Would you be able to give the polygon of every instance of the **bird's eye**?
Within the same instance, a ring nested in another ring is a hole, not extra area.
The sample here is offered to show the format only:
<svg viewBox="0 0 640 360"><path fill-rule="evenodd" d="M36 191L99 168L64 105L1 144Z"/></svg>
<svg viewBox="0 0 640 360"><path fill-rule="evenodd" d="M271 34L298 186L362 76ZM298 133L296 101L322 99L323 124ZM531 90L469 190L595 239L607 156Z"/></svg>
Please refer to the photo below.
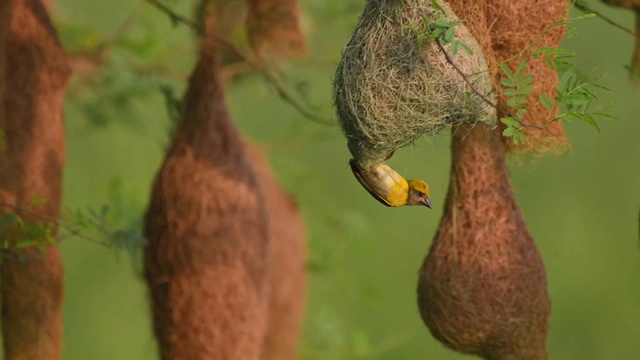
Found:
<svg viewBox="0 0 640 360"><path fill-rule="evenodd" d="M418 191L418 195L422 197L426 196L426 194L420 191Z"/></svg>

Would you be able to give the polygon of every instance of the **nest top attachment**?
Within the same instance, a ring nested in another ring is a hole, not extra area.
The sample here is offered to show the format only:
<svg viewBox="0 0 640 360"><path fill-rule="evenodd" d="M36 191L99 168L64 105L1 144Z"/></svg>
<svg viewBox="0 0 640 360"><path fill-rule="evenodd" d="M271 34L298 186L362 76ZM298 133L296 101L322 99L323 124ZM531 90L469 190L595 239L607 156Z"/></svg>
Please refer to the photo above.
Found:
<svg viewBox="0 0 640 360"><path fill-rule="evenodd" d="M360 165L381 162L392 152L410 144L423 135L432 135L450 127L463 124L473 126L479 123L494 127L497 117L495 108L475 92L495 103L491 79L481 47L444 1L440 0L434 5L431 0L369 0L360 19L359 24L345 50L336 72L334 83L334 104L351 153ZM455 33L454 40L443 47L455 66L450 63L438 44L429 38L430 32L442 23L452 28ZM463 43L455 55L452 46L453 42ZM465 46L471 50L471 54L464 50Z"/></svg>

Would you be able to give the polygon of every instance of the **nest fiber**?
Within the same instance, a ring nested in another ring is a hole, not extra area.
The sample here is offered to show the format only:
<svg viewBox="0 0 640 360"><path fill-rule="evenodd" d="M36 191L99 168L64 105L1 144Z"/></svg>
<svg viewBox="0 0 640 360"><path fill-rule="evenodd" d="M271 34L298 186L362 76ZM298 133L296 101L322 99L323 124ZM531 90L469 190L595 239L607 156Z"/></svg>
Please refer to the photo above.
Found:
<svg viewBox="0 0 640 360"><path fill-rule="evenodd" d="M561 155L569 149L569 143L564 133L562 123L556 122L546 125L557 113L557 109L551 112L545 108L539 97L543 93L552 100L556 95L555 88L559 82L556 70L550 68L542 58L534 59L530 55L537 47L558 47L565 33L565 27L556 27L548 31L552 24L568 16L569 1L547 0L528 0L524 1L502 0L486 0L486 18L493 22L484 27L477 21L478 15L470 12L465 23L473 33L489 33L492 48L496 61L504 61L526 48L532 39L538 39L535 45L525 51L522 57L509 62L508 65L513 69L517 68L523 60L528 62L526 73L534 76L534 91L527 96L528 112L524 115L523 122L538 126L546 126L545 131L532 127L524 127L525 144L514 145L510 138L503 138L510 152L538 156L549 153ZM501 109L509 109L506 95L499 89L499 103ZM459 2L461 7L466 7L468 2L460 0L452 0L451 4L454 9Z"/></svg>
<svg viewBox="0 0 640 360"><path fill-rule="evenodd" d="M431 0L369 0L355 32L345 50L336 72L334 84L334 100L339 120L347 138L350 151L360 163L370 163L384 160L392 151L410 144L423 135L437 133L442 130L460 124L472 125L483 123L492 126L496 121L496 110L474 92L477 91L492 102L492 84L482 50L467 28L460 24L455 27L455 40L463 43L471 49L472 55L461 49L454 55L450 43L443 47L455 66L450 63L435 41L429 41L427 36L433 23L440 18L455 23L458 19L446 3L439 1L439 5L445 12L433 7Z"/></svg>
<svg viewBox="0 0 640 360"><path fill-rule="evenodd" d="M450 348L463 353L478 355L486 360L547 360L546 337L548 330L551 303L547 291L546 273L540 253L527 229L510 184L506 160L506 151L499 132L476 127L469 132L460 127L453 136L451 177L444 214L427 256L419 273L418 304L422 318L434 337Z"/></svg>

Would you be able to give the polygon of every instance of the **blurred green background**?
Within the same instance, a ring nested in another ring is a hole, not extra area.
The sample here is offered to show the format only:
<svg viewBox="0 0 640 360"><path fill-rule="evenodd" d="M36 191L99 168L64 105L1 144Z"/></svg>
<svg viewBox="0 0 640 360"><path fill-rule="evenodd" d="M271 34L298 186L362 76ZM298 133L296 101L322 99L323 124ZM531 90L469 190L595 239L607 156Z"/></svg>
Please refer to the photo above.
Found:
<svg viewBox="0 0 640 360"><path fill-rule="evenodd" d="M328 127L306 120L280 99L261 77L250 72L228 88L228 103L236 123L247 136L263 144L282 183L298 199L307 222L310 263L308 303L301 359L461 359L465 357L444 348L431 337L419 318L415 293L417 272L435 232L442 210L449 174L449 134L439 135L399 152L390 163L409 177L425 178L431 185L434 210L407 208L390 210L373 201L354 179L347 165L349 155L338 127ZM602 95L602 101L615 100L617 121L602 123L601 134L578 122L565 127L573 145L572 153L560 158L548 157L534 161L512 161L513 184L525 218L546 262L553 309L548 345L551 359L640 359L640 269L638 215L640 203L640 124L635 114L640 113L639 93L629 85L624 67L632 53L633 38L595 18L576 23L577 35L563 45L578 54L576 65L581 69L595 68L608 75L601 82L613 90ZM71 83L66 107L67 157L64 185L64 209L100 208L105 203L118 203L121 223L136 223L144 211L153 177L161 163L171 124L159 86L169 87L180 98L194 58L194 40L188 28L172 26L167 18L143 1L56 0L52 17L65 47L71 52L86 51L117 34L121 35L107 55L100 75L89 79L77 76ZM139 261L77 238L62 241L66 272L64 360L157 359ZM303 0L301 4L310 52L309 58L281 66L288 87L304 93L310 107L324 116L332 118L330 82L335 65L364 5L364 0ZM590 4L626 26L633 27L632 14L595 3ZM180 13L191 16L191 2L168 1Z"/></svg>

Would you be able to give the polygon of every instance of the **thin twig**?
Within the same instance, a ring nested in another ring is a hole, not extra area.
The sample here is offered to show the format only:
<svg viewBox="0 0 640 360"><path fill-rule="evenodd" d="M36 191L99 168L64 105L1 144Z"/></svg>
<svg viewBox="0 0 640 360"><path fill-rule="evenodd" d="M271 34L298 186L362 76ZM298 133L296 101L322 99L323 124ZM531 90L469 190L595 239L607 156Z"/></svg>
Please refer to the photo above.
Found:
<svg viewBox="0 0 640 360"><path fill-rule="evenodd" d="M448 62L462 77L465 82L469 85L473 92L477 95L486 103L495 108L498 112L503 113L517 121L521 126L535 128L541 130L547 130L545 126L542 126L528 123L515 118L511 112L507 110L502 108L497 104L495 104L483 94L478 90L475 87L470 81L466 75L455 63L449 54L443 46L440 41L440 39L436 39L436 43L440 50L443 54Z"/></svg>
<svg viewBox="0 0 640 360"><path fill-rule="evenodd" d="M640 40L640 34L638 34L632 30L618 23L612 19L597 11L592 9L585 5L575 2L574 7L581 10L586 13L591 13L595 15L611 25L620 29L635 38Z"/></svg>
<svg viewBox="0 0 640 360"><path fill-rule="evenodd" d="M465 82L469 85L473 92L481 98L485 102L494 108L500 110L497 104L495 104L483 94L478 90L474 86L467 77L465 73L457 66L451 57L441 43L440 39L436 39L436 43L440 50L443 54L448 62L462 77Z"/></svg>
<svg viewBox="0 0 640 360"><path fill-rule="evenodd" d="M337 123L333 120L324 118L315 114L304 105L297 100L285 87L273 72L267 70L256 61L248 54L230 41L215 34L216 41L227 48L234 53L265 79L269 83L273 86L278 96L290 105L304 117L319 124L332 126ZM192 20L175 12L171 9L157 0L144 0L148 3L167 15L174 24L182 24L191 28L201 36L205 35L204 28Z"/></svg>
<svg viewBox="0 0 640 360"><path fill-rule="evenodd" d="M175 24L181 23L188 26L195 30L198 34L202 35L206 34L205 33L204 29L198 24L192 20L179 14L175 12L170 8L163 4L157 0L144 0L148 3L152 5L162 12L166 14L171 20Z"/></svg>
<svg viewBox="0 0 640 360"><path fill-rule="evenodd" d="M82 233L78 230L61 222L57 219L51 217L25 208L17 205L7 203L3 201L0 201L0 207L8 208L17 213L25 214L36 218L42 221L46 221L55 225L60 229L67 231L72 236L103 246L107 246L105 243ZM16 256L15 258L7 256L10 252L5 249L0 249L0 256L10 259L19 260L24 259ZM58 244L61 240L61 236L59 235Z"/></svg>

